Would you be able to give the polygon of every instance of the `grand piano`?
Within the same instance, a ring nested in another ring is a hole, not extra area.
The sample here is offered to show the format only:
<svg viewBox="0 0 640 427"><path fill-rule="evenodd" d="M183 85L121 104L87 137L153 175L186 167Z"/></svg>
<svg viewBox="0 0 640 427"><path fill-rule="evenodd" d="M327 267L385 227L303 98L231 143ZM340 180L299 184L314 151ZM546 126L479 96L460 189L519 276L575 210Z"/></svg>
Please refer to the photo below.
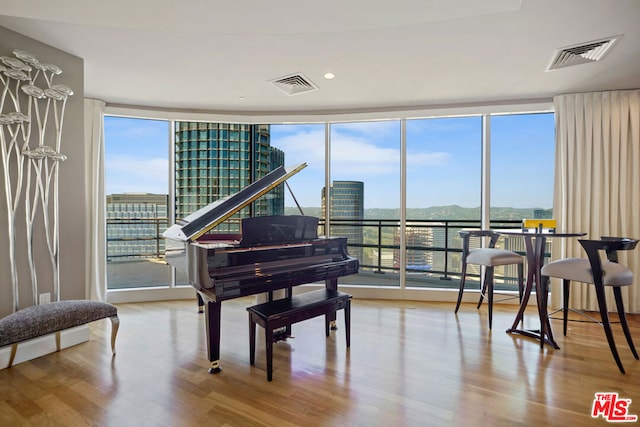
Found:
<svg viewBox="0 0 640 427"><path fill-rule="evenodd" d="M271 296L273 291L284 289L290 291L293 286L324 281L327 288L337 289L338 278L357 273L359 265L358 260L347 254L347 239L343 237L319 237L317 231L318 218L301 215L286 215L243 218L241 225L241 234L221 234L209 233L212 229L279 185L307 165L303 164L289 170L281 166L237 193L212 203L179 221L164 232L167 262L187 274L189 284L196 289L200 308L204 304L208 358L210 363L209 374L220 372L220 338L221 304L225 300L267 292Z"/></svg>

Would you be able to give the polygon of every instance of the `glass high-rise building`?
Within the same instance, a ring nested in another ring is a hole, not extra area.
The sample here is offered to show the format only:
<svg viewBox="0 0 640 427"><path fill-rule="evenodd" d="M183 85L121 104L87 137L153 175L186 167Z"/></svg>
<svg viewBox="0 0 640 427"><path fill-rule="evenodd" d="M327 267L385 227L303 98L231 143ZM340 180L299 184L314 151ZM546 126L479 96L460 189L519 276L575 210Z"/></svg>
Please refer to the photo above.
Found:
<svg viewBox="0 0 640 427"><path fill-rule="evenodd" d="M353 220L355 224L351 224L346 221L341 224L342 221L337 221L331 224L331 236L338 236L347 237L349 246L350 255L362 261L363 259L363 247L353 247L353 244L362 245L363 241L363 227L359 225L364 218L364 183L360 181L333 181L330 190L330 220ZM326 210L326 192L323 187L322 194L322 213L324 217Z"/></svg>
<svg viewBox="0 0 640 427"><path fill-rule="evenodd" d="M270 145L270 125L197 122L177 122L175 133L175 178L176 218L183 218L200 208L239 191L284 163L284 152ZM219 226L216 231L239 231L239 219L250 216L275 215L284 213L284 186L279 186Z"/></svg>

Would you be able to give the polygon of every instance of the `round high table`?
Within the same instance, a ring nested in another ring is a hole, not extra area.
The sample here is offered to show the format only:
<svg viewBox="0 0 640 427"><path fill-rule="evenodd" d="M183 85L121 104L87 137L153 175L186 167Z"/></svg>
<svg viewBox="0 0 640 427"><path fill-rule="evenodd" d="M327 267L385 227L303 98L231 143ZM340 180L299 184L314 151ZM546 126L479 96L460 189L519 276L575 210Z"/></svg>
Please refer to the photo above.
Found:
<svg viewBox="0 0 640 427"><path fill-rule="evenodd" d="M561 232L553 230L527 229L499 229L493 231L506 236L522 236L524 240L527 263L527 279L520 307L513 324L506 332L534 338L540 341L541 349L547 343L554 348L560 349L554 339L547 311L547 297L548 289L542 291L540 271L544 264L544 257L546 241L548 237L563 238L579 237L587 234L582 232ZM519 329L518 325L522 322L524 313L528 303L531 292L535 285L538 312L540 320L540 330Z"/></svg>

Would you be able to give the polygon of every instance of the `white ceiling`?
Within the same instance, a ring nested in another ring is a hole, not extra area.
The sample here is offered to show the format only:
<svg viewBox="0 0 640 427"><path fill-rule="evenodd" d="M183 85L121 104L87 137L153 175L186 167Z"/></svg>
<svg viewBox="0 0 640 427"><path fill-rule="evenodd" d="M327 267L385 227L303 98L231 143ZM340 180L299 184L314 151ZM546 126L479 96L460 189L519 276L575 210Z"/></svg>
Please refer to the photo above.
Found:
<svg viewBox="0 0 640 427"><path fill-rule="evenodd" d="M1 2L0 25L85 59L85 95L111 104L218 112L289 113L412 108L547 99L561 93L640 88L640 0L326 0L322 2L303 0L236 0L232 2L208 0L35 0ZM555 49L616 35L624 36L601 61L546 72ZM294 73L302 73L320 89L288 97L269 81ZM337 78L325 81L323 73L331 71Z"/></svg>

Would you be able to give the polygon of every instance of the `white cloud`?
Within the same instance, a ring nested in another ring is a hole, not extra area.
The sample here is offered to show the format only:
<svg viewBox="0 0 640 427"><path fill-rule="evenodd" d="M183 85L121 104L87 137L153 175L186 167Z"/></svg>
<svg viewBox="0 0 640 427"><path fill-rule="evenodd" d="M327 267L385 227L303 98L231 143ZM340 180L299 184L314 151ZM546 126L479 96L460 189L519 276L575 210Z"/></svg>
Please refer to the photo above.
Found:
<svg viewBox="0 0 640 427"><path fill-rule="evenodd" d="M416 153L407 153L407 166L410 167L438 166L442 165L446 165L450 163L452 159L451 153L445 152L418 152Z"/></svg>
<svg viewBox="0 0 640 427"><path fill-rule="evenodd" d="M332 172L351 175L355 178L359 175L381 175L399 172L400 153L399 148L390 148L377 146L366 139L359 137L345 136L338 134L333 137L331 142L332 168Z"/></svg>
<svg viewBox="0 0 640 427"><path fill-rule="evenodd" d="M130 192L145 192L163 194L168 194L168 163L166 158L155 158L143 159L117 155L119 156L112 156L106 159L106 190L107 194L116 194Z"/></svg>
<svg viewBox="0 0 640 427"><path fill-rule="evenodd" d="M372 122L365 125L361 123L336 125L336 129L332 132L331 147L331 154L332 174L334 179L346 179L347 175L353 179L358 179L358 175L365 175L369 177L379 175L398 174L400 159L399 140L397 147L382 146L377 144L381 139L390 140L387 136L389 132L394 132L397 137L397 122ZM278 137L271 142L286 153L286 165L292 165L306 162L311 170L324 171L324 126L309 126L298 132L290 133ZM407 162L409 166L424 166L445 165L451 162L451 153L443 152L417 152L408 154Z"/></svg>
<svg viewBox="0 0 640 427"><path fill-rule="evenodd" d="M272 144L285 152L285 161L286 165L296 165L302 163L307 163L309 168L311 169L324 171L324 127L319 127L319 129L304 130L300 132L289 134L283 137L278 137L277 140L272 140Z"/></svg>

